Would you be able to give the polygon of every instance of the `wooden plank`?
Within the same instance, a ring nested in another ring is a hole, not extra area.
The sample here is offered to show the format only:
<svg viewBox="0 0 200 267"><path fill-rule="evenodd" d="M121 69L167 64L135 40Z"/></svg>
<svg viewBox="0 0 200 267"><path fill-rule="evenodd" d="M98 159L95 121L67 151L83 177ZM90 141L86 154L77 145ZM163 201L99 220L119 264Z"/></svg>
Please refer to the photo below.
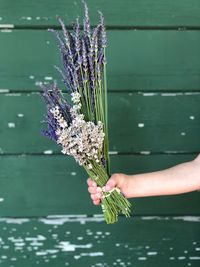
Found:
<svg viewBox="0 0 200 267"><path fill-rule="evenodd" d="M199 136L200 130L200 93L183 93L173 94L159 93L155 94L137 93L110 93L108 98L109 100L109 124L110 150L119 152L128 153L146 151L149 153L173 151L178 152L185 151L183 152L200 151L200 140ZM47 150L60 153L60 147L54 142L46 138L40 133L41 129L47 126L42 122L46 109L39 93L25 94L0 94L0 119L1 123L0 130L0 147L1 154L6 153L12 153L16 154L27 153L43 153Z"/></svg>
<svg viewBox="0 0 200 267"><path fill-rule="evenodd" d="M154 31L150 30L134 31L118 31L108 31L107 66L108 90L112 91L118 90L141 91L182 90L187 91L200 89L200 60L200 31ZM52 65L61 65L59 51L56 45L56 41L53 35L45 30L10 30L10 32L0 32L0 56L1 60L0 71L0 89L17 90L39 90L38 82L47 82L51 79L61 80L60 76Z"/></svg>
<svg viewBox="0 0 200 267"><path fill-rule="evenodd" d="M200 4L198 0L177 0L175 1L171 0L167 1L163 0L158 1L148 0L139 1L139 0L134 1L130 0L123 1L117 0L109 0L109 6L106 0L97 1L91 0L87 0L92 24L96 24L98 21L98 17L97 10L102 10L106 20L106 25L111 26L148 26L169 26L173 25L184 26L199 26ZM31 25L47 25L58 24L55 18L57 14L58 14L64 18L67 24L71 24L79 14L81 20L83 13L83 6L81 1L67 1L61 0L55 1L51 0L35 1L30 1L22 0L18 1L6 0L8 1L0 0L1 22L5 24L10 23L17 25L27 26Z"/></svg>
<svg viewBox="0 0 200 267"><path fill-rule="evenodd" d="M84 170L76 164L74 160L65 156L42 155L40 156L0 156L1 167L0 178L0 216L9 216L13 217L20 216L41 216L63 214L85 214L89 215L96 214L102 214L101 206L95 206L91 200L86 181L88 177ZM170 196L155 197L135 198L128 198L132 204L131 211L132 216L139 215L162 215L166 214L179 215L196 215L200 214L200 208L199 204L200 198L200 192L192 192L192 193ZM142 155L138 156L130 155L116 156L111 156L111 173L121 172L128 174L132 174L155 171L171 167L177 164L194 159L195 155L162 155L146 156Z"/></svg>
<svg viewBox="0 0 200 267"><path fill-rule="evenodd" d="M2 218L0 223L1 237L1 250L2 254L0 260L1 266L45 266L46 264L50 267L73 266L80 267L84 266L99 267L122 266L127 267L131 266L138 267L149 266L147 267L161 266L166 267L170 266L175 267L191 266L198 267L200 263L200 254L199 250L200 244L200 232L199 227L200 221L200 217L162 217L150 218L146 217L132 218L127 220L122 217L118 223L111 225L105 225L101 217L94 217L92 218L71 216L73 217L62 216L64 217L30 219L26 218L16 219Z"/></svg>

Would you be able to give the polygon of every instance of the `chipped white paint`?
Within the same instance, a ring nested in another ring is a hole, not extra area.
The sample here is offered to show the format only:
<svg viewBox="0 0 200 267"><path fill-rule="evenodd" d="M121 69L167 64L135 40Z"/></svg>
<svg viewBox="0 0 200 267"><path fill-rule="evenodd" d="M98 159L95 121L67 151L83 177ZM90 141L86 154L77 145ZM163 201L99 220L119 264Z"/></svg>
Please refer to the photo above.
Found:
<svg viewBox="0 0 200 267"><path fill-rule="evenodd" d="M87 249L92 247L94 246L90 243L83 245L82 243L81 245L75 244L70 244L70 242L66 241L60 241L62 242L58 242L60 243L54 247L56 247L60 248L63 251L75 251L77 247L78 248L87 248Z"/></svg>
<svg viewBox="0 0 200 267"><path fill-rule="evenodd" d="M0 93L9 93L9 89L0 89Z"/></svg>
<svg viewBox="0 0 200 267"><path fill-rule="evenodd" d="M144 220L172 220L170 219L175 220L181 220L189 222L200 222L200 216L175 216L171 217L161 216L163 217L159 216L142 216L141 219Z"/></svg>
<svg viewBox="0 0 200 267"><path fill-rule="evenodd" d="M176 96L181 94L183 93L161 93L161 96Z"/></svg>
<svg viewBox="0 0 200 267"><path fill-rule="evenodd" d="M41 86L43 83L40 81L36 81L35 84L37 86Z"/></svg>
<svg viewBox="0 0 200 267"><path fill-rule="evenodd" d="M75 172L71 172L71 175L74 176L78 173Z"/></svg>
<svg viewBox="0 0 200 267"><path fill-rule="evenodd" d="M11 33L13 31L10 29L2 29L1 32L6 33Z"/></svg>
<svg viewBox="0 0 200 267"><path fill-rule="evenodd" d="M47 155L52 154L53 154L53 151L51 150L46 150L42 153L45 154L49 154Z"/></svg>
<svg viewBox="0 0 200 267"><path fill-rule="evenodd" d="M29 79L34 79L36 77L32 75L31 76L30 74Z"/></svg>
<svg viewBox="0 0 200 267"><path fill-rule="evenodd" d="M5 96L21 96L21 93L6 93Z"/></svg>
<svg viewBox="0 0 200 267"><path fill-rule="evenodd" d="M184 256L180 256L179 255L178 260L183 260L187 258Z"/></svg>
<svg viewBox="0 0 200 267"><path fill-rule="evenodd" d="M155 255L159 254L158 253L154 251L150 252L152 251L148 252L147 251L147 255L151 256Z"/></svg>
<svg viewBox="0 0 200 267"><path fill-rule="evenodd" d="M175 216L177 217L172 217L174 221L175 220L181 220L189 222L200 222L200 216Z"/></svg>
<svg viewBox="0 0 200 267"><path fill-rule="evenodd" d="M118 151L109 151L109 155L117 155L118 153Z"/></svg>
<svg viewBox="0 0 200 267"><path fill-rule="evenodd" d="M149 151L141 151L140 154L144 155L148 155L152 153Z"/></svg>
<svg viewBox="0 0 200 267"><path fill-rule="evenodd" d="M42 235L37 235L37 237L26 237L25 240L28 241L39 241L37 240L41 241L46 240L46 239L47 238Z"/></svg>
<svg viewBox="0 0 200 267"><path fill-rule="evenodd" d="M18 113L17 116L21 118L22 117L24 117L24 114L20 113Z"/></svg>
<svg viewBox="0 0 200 267"><path fill-rule="evenodd" d="M185 132L181 132L181 135L184 136L187 134Z"/></svg>
<svg viewBox="0 0 200 267"><path fill-rule="evenodd" d="M50 76L45 76L44 79L47 80L51 80L54 79Z"/></svg>
<svg viewBox="0 0 200 267"><path fill-rule="evenodd" d="M13 29L14 27L14 25L12 24L0 24L0 29L4 28L3 29L5 28L8 29Z"/></svg>
<svg viewBox="0 0 200 267"><path fill-rule="evenodd" d="M138 257L138 260L147 260L147 257Z"/></svg>
<svg viewBox="0 0 200 267"><path fill-rule="evenodd" d="M77 259L81 258L83 256L88 256L93 257L100 256L104 256L104 253L102 252L92 252L88 253L80 253L80 255L74 255L74 258Z"/></svg>
<svg viewBox="0 0 200 267"><path fill-rule="evenodd" d="M66 222L79 222L81 224L85 224L87 222L100 222L105 221L104 217L103 216L95 218L96 217L88 217L85 215L66 215L66 216L51 218L42 218L38 220L46 224L61 225L65 223Z"/></svg>
<svg viewBox="0 0 200 267"><path fill-rule="evenodd" d="M200 260L200 257L198 256L190 256L189 259L192 260Z"/></svg>
<svg viewBox="0 0 200 267"><path fill-rule="evenodd" d="M4 200L4 198L0 198L0 202L3 202Z"/></svg>
<svg viewBox="0 0 200 267"><path fill-rule="evenodd" d="M20 224L25 223L31 221L29 219L25 218L8 218L4 217L3 219L1 216L0 221L1 222L12 223L16 224ZM13 228L13 231L17 229Z"/></svg>
<svg viewBox="0 0 200 267"><path fill-rule="evenodd" d="M194 116L190 116L190 119L193 120L196 118Z"/></svg>
<svg viewBox="0 0 200 267"><path fill-rule="evenodd" d="M138 123L138 127L140 128L144 127L144 123Z"/></svg>
<svg viewBox="0 0 200 267"><path fill-rule="evenodd" d="M8 127L11 128L15 128L15 123L13 122L8 122Z"/></svg>
<svg viewBox="0 0 200 267"><path fill-rule="evenodd" d="M142 93L143 96L153 96L157 95L157 93Z"/></svg>
<svg viewBox="0 0 200 267"><path fill-rule="evenodd" d="M29 16L25 17L27 16L22 16L21 19L26 20L30 20L28 21L32 20L32 17Z"/></svg>
<svg viewBox="0 0 200 267"><path fill-rule="evenodd" d="M46 249L48 250L37 251L36 254L38 256L43 256L49 254L54 254L59 252L59 250L53 249Z"/></svg>

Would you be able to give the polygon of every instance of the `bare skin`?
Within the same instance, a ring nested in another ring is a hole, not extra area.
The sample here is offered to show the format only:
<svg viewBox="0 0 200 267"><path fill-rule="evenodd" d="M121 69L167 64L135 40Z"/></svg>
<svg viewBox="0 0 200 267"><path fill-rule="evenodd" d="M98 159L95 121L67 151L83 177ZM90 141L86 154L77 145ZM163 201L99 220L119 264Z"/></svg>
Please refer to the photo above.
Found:
<svg viewBox="0 0 200 267"><path fill-rule="evenodd" d="M169 195L180 194L198 190L200 189L200 153L194 160L180 164L170 168L164 170L153 172L141 174L132 175L128 175L121 173L116 173L111 176L107 183L105 188L108 191L115 187L118 187L126 198L153 196ZM96 183L89 178L87 180L88 187L88 191L92 200L94 205L100 205L102 196L101 189Z"/></svg>

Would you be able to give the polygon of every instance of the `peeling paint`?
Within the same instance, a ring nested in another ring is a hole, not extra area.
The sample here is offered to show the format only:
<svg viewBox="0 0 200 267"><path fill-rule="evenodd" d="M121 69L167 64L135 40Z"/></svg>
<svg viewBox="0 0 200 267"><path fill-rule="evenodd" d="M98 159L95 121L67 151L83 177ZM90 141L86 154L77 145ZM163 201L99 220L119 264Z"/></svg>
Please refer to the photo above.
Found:
<svg viewBox="0 0 200 267"><path fill-rule="evenodd" d="M98 256L104 256L104 253L102 252L91 252L89 253L80 253L80 255L74 255L74 258L77 259L81 258L83 256L97 257Z"/></svg>
<svg viewBox="0 0 200 267"><path fill-rule="evenodd" d="M9 224L9 223L18 224L22 224L30 221L30 219L24 218L5 218L7 217L4 218L0 217L0 222L5 222ZM14 231L14 228L13 229Z"/></svg>
<svg viewBox="0 0 200 267"><path fill-rule="evenodd" d="M17 116L20 117L24 117L24 114L20 113L18 113Z"/></svg>
<svg viewBox="0 0 200 267"><path fill-rule="evenodd" d="M45 76L44 79L47 80L51 80L54 79L50 76Z"/></svg>
<svg viewBox="0 0 200 267"><path fill-rule="evenodd" d="M138 127L140 128L144 127L144 123L138 123Z"/></svg>
<svg viewBox="0 0 200 267"><path fill-rule="evenodd" d="M15 128L15 126L16 126L14 122L8 122L8 127L11 128Z"/></svg>
<svg viewBox="0 0 200 267"><path fill-rule="evenodd" d="M12 24L0 24L0 28L8 28L6 29L10 28L14 28L14 25Z"/></svg>
<svg viewBox="0 0 200 267"><path fill-rule="evenodd" d="M6 93L5 96L21 96L21 93Z"/></svg>
<svg viewBox="0 0 200 267"><path fill-rule="evenodd" d="M148 155L151 154L151 151L140 151L140 154L144 155Z"/></svg>
<svg viewBox="0 0 200 267"><path fill-rule="evenodd" d="M51 150L47 150L43 151L43 154L49 154L47 155L53 154L53 151Z"/></svg>
<svg viewBox="0 0 200 267"><path fill-rule="evenodd" d="M9 93L9 89L0 89L0 93Z"/></svg>
<svg viewBox="0 0 200 267"><path fill-rule="evenodd" d="M158 93L142 93L143 96L153 96L158 95Z"/></svg>
<svg viewBox="0 0 200 267"><path fill-rule="evenodd" d="M2 29L1 32L6 33L11 33L13 31L10 29Z"/></svg>
<svg viewBox="0 0 200 267"><path fill-rule="evenodd" d="M79 215L81 216L75 215L71 215L67 216L57 217L53 218L55 219L51 218L43 218L38 220L46 224L60 225L65 223L66 222L79 222L81 224L85 224L87 222L100 222L105 221L104 217L103 216L95 218L93 217L88 217L85 215Z"/></svg>
<svg viewBox="0 0 200 267"><path fill-rule="evenodd" d="M118 151L109 151L109 155L117 155L118 153Z"/></svg>
<svg viewBox="0 0 200 267"><path fill-rule="evenodd" d="M91 243L87 244L83 244L85 245L81 244L82 245L75 244L70 244L70 242L66 241L63 241L59 242L59 245L54 246L57 247L61 249L63 251L75 251L77 247L78 248L90 248L94 246Z"/></svg>

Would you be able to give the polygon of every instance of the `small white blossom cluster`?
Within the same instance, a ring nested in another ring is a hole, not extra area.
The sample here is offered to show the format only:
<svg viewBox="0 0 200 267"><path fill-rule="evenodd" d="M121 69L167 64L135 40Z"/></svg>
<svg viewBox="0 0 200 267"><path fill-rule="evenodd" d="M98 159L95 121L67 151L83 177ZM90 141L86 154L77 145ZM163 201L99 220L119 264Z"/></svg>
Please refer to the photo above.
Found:
<svg viewBox="0 0 200 267"><path fill-rule="evenodd" d="M81 96L79 92L78 94L77 90L76 92L71 93L71 97L72 101L74 104L72 110L71 108L71 112L72 116L76 116L78 110L80 110L82 105L81 104L80 100Z"/></svg>
<svg viewBox="0 0 200 267"><path fill-rule="evenodd" d="M76 90L76 92L71 93L72 98L72 102L76 104L78 103L79 104L80 103L80 99L81 97L80 92L79 94Z"/></svg>
<svg viewBox="0 0 200 267"><path fill-rule="evenodd" d="M55 108L50 110L54 117L57 121L60 127L61 128L63 129L67 127L68 125L66 121L61 114L59 110L59 107L57 106L55 106Z"/></svg>
<svg viewBox="0 0 200 267"><path fill-rule="evenodd" d="M70 111L72 114L73 120L69 127L60 113L58 106L50 110L57 122L59 126L56 131L58 138L57 143L62 145L62 153L70 155L74 157L77 162L81 165L86 164L89 169L92 169L92 165L88 164L88 160L95 160L98 164L99 160L99 154L102 150L104 137L105 135L103 131L103 125L100 120L96 126L92 121L86 122L83 114L78 114L74 106Z"/></svg>

